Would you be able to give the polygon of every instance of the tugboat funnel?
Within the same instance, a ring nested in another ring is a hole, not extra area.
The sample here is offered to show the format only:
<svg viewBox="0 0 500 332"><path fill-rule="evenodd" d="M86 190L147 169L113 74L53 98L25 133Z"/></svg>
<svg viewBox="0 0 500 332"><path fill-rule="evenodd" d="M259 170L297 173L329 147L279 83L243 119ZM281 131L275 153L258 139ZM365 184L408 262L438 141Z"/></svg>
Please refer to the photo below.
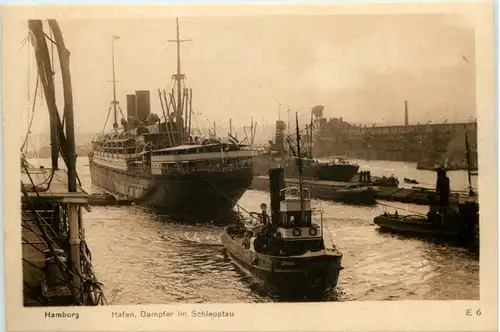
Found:
<svg viewBox="0 0 500 332"><path fill-rule="evenodd" d="M281 190L284 189L285 182L284 179L284 168L270 168L269 171L270 195L271 197L271 217L273 224L277 224L279 220L280 202L285 198L281 196Z"/></svg>
<svg viewBox="0 0 500 332"><path fill-rule="evenodd" d="M260 206L262 213L266 213L267 211L267 205L264 203L263 202Z"/></svg>

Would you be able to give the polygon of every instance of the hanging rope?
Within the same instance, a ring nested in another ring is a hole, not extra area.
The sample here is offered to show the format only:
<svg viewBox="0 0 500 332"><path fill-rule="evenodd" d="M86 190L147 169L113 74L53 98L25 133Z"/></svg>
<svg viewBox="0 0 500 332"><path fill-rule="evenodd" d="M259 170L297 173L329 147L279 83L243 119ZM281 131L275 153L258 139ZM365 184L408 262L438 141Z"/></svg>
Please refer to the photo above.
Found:
<svg viewBox="0 0 500 332"><path fill-rule="evenodd" d="M90 269L91 278L87 278L80 273L77 273L74 264L71 262L69 262L73 269L66 265L65 265L60 261L59 256L55 255L54 246L57 250L58 247L52 239L46 234L45 230L40 223L40 219L44 220L46 224L47 223L44 219L37 211L33 209L32 211L36 217L34 220L31 215L26 213L26 214L35 224L39 230L41 234L39 234L29 227L30 226L24 225L22 226L28 229L44 243L48 246L49 250L57 265L61 272L67 271L71 274L79 277L83 282L82 286L78 288L75 297L75 302L78 304L76 300L79 294L83 292L90 283L95 287L102 292L101 286L102 284L98 282L92 269ZM65 274L63 274L65 281L70 287L74 287L72 280ZM25 195L32 205L33 203L27 194L26 191L22 190ZM87 256L86 253L82 253L84 260ZM36 248L40 251L42 249ZM91 252L86 248L89 253ZM88 261L87 264L91 264ZM27 262L31 264L33 263Z"/></svg>
<svg viewBox="0 0 500 332"><path fill-rule="evenodd" d="M23 151L26 146L28 138L31 132L31 129L34 117L34 113L36 104L36 97L33 101L31 113L31 117L29 123L27 133L25 138L21 147L21 151ZM37 78L35 88L35 97L36 95L38 90L39 82L39 77L37 74Z"/></svg>
<svg viewBox="0 0 500 332"><path fill-rule="evenodd" d="M101 135L103 135L107 125L107 123L109 119L110 113L111 115L112 106L110 106L108 112L104 126L102 130Z"/></svg>
<svg viewBox="0 0 500 332"><path fill-rule="evenodd" d="M392 205L379 202L376 203L378 204L386 207L393 208L396 210L401 210L412 213L418 215L424 216L426 217L428 215L418 212L403 208L394 206Z"/></svg>
<svg viewBox="0 0 500 332"><path fill-rule="evenodd" d="M45 180L41 183L37 185L35 185L29 173L29 171L26 164L22 162L22 167L23 167L30 180L33 187L33 189L37 194L37 196L39 192L45 192L49 190L51 182L52 182L55 172L54 168L51 171L51 175ZM21 152L23 161L24 160L26 160L26 157L22 151ZM43 184L47 184L47 188L40 188L40 186L45 185Z"/></svg>
<svg viewBox="0 0 500 332"><path fill-rule="evenodd" d="M235 200L231 198L225 193L216 186L200 173L203 179L209 184L213 187L219 192L226 198L232 202L234 203ZM259 220L248 211L236 202L236 204L237 208L242 210L248 214L248 215L254 219Z"/></svg>

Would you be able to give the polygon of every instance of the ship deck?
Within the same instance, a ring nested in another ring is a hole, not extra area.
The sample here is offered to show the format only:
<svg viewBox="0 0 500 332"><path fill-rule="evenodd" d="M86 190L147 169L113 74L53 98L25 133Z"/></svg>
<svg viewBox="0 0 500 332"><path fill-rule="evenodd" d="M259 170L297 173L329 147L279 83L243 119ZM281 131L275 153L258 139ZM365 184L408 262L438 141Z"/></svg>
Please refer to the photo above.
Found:
<svg viewBox="0 0 500 332"><path fill-rule="evenodd" d="M316 180L305 178L304 177L304 181L311 184L328 186L337 187L344 187L357 183L356 181L350 182L333 181L325 180ZM292 178L287 178L289 177L285 178L287 182L294 183L296 182L298 185L298 179ZM260 178L260 179L268 181L269 177L265 175L261 175L253 177L256 178Z"/></svg>

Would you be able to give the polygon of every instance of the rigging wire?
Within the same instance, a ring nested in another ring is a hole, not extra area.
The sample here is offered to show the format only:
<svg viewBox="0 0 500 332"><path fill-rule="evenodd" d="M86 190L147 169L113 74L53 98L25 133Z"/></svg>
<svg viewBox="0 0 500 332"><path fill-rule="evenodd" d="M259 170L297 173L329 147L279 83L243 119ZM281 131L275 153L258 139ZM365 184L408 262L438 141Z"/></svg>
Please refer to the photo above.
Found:
<svg viewBox="0 0 500 332"><path fill-rule="evenodd" d="M401 210L412 213L417 215L426 216L427 216L426 214L410 210L405 208L399 207L392 205L384 203L382 203L379 201L376 203L385 207L394 208L396 210Z"/></svg>
<svg viewBox="0 0 500 332"><path fill-rule="evenodd" d="M41 235L36 232L25 224L23 226L28 229L46 244L61 272L65 267L62 263L57 255L55 255L53 244L57 247L54 241L47 233L40 221L41 220L48 226L53 233L55 233L49 223L40 215L35 208L35 205L28 194L25 186L21 180L21 190L24 195L31 206L32 214L26 212L23 207L23 212L31 219L40 231ZM53 178L56 170L52 169L51 176L43 182L37 185L36 186L25 162L26 158L21 148L22 160L21 165L24 169L38 198L40 198L39 192L50 190L50 184ZM43 79L47 80L46 85L53 88L53 81L48 76L42 78L40 75L40 71L38 71L37 80L37 85ZM91 280L79 274L80 279L85 280L83 287L89 287L89 280L93 283L97 284L97 288L100 290L99 282L96 280ZM67 165L67 158L64 152L63 146L59 144L59 151ZM55 75L54 68L53 45L52 46L52 55L51 76ZM58 135L64 135L64 128L61 128L61 124L58 120L57 125L59 130ZM73 285L72 281L65 273L64 276L68 285ZM40 190L39 186L44 184L48 181L47 188ZM33 106L32 117L29 128L31 128L31 124L33 119L34 109L34 104ZM90 254L88 247L84 241L85 250ZM88 258L85 252L82 252L82 256L86 259ZM71 273L78 274L70 269L66 267L66 269ZM77 173L76 176L81 187L81 182ZM44 33L46 37L54 43L53 40ZM99 297L100 302L103 297L102 293ZM85 262L91 267L90 261ZM95 274L91 274L93 278L96 279ZM23 143L23 145L26 144L27 137ZM83 290L81 287L77 294ZM29 40L29 35L25 41ZM29 135L29 129L28 131L27 138ZM74 267L73 261L71 264Z"/></svg>
<svg viewBox="0 0 500 332"><path fill-rule="evenodd" d="M49 190L56 170L54 169L51 170L51 175L46 179L42 182L37 185L35 185L29 173L29 171L26 164L22 162L22 167L23 167L31 182L33 186L33 190L38 193L41 192L45 192ZM25 155L21 150L22 160L26 160L26 156ZM45 188L40 189L39 186L43 185L47 183L47 187ZM24 189L24 184L23 187Z"/></svg>
<svg viewBox="0 0 500 332"><path fill-rule="evenodd" d="M113 106L110 106L108 112L104 126L102 130L101 135L103 135L105 130L106 130L107 123L109 119L111 113L112 107Z"/></svg>
<svg viewBox="0 0 500 332"><path fill-rule="evenodd" d="M27 140L31 133L31 129L34 117L35 108L36 104L36 97L33 101L31 113L31 117L29 121L28 128L26 135L26 136L21 147L21 152L26 147L27 150ZM37 74L37 78L35 88L35 97L36 95L38 90L39 82L39 77Z"/></svg>
<svg viewBox="0 0 500 332"><path fill-rule="evenodd" d="M52 243L58 248L54 241L46 234L45 230L39 223L39 218L43 220L47 223L44 219L36 210L32 210L37 218L33 219L31 215L27 213L26 214L35 224L42 234L41 235L36 232L32 229L26 225L22 225L30 231L49 247L49 250L55 259L57 265L61 272L66 271L72 274L77 276L84 281L84 285L80 286L75 297L77 297L85 284L91 282L97 284L98 288L102 293L102 289L100 287L101 283L96 279L95 274L91 274L91 278L88 278L79 273L65 265L60 261L59 256L55 255ZM70 286L74 286L71 279L64 274L62 275L66 278L65 282ZM86 251L90 252L85 242L84 243ZM26 196L28 200L32 203L30 197ZM70 263L74 268L74 265L71 261ZM23 192L27 195L26 191L24 189ZM40 250L42 249L37 248L39 251L44 252ZM85 259L86 255L82 253ZM30 245L29 241L25 241ZM29 264L33 265L32 263L28 262Z"/></svg>
<svg viewBox="0 0 500 332"><path fill-rule="evenodd" d="M42 234L39 236L43 237L46 244L59 269L61 272L65 270L64 264L60 261L59 256L55 254L55 249L52 244L47 235L38 218L33 219L31 215L27 214L29 218L33 221ZM31 200L23 185L21 188L23 193L32 204L32 211L36 217L37 213L35 209L34 210L34 205ZM65 274L63 274L65 280L68 285L73 285L72 280ZM33 185L33 182L29 174L28 175ZM38 192L36 191L37 196L39 196ZM38 236L34 231L33 233Z"/></svg>
<svg viewBox="0 0 500 332"><path fill-rule="evenodd" d="M201 173L202 178L210 185L216 189L218 191L226 198L232 202L236 201L235 200L231 198L225 193L211 182L203 175ZM240 204L236 203L237 208L242 210L248 214L248 215L254 219L258 219L256 217L252 215L249 211L242 207Z"/></svg>

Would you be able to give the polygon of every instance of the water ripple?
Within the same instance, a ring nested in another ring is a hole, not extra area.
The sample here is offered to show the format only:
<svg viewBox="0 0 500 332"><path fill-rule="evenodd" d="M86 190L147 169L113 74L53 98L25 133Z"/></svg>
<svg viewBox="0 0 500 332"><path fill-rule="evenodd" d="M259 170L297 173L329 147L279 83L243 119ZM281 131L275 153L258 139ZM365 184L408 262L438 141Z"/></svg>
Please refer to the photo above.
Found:
<svg viewBox="0 0 500 332"><path fill-rule="evenodd" d="M184 302L196 303L217 302L263 302L283 300L269 293L239 268L224 253L220 239L222 227L207 223L192 224L188 225L173 221L166 216L154 215L138 206L124 207L94 207L92 213L85 213L85 228L96 271L105 286L105 291L112 304L152 304ZM327 243L333 240L337 248L344 254L339 286L334 298L341 301L368 300L479 299L479 262L464 249L378 232L372 218L387 207L359 207L314 200L314 206L322 209L324 214L325 239ZM261 202L268 202L268 194L257 191L248 191L239 202L246 210L257 210ZM425 213L425 207L390 202L394 207ZM80 173L81 178L88 182L88 175Z"/></svg>

